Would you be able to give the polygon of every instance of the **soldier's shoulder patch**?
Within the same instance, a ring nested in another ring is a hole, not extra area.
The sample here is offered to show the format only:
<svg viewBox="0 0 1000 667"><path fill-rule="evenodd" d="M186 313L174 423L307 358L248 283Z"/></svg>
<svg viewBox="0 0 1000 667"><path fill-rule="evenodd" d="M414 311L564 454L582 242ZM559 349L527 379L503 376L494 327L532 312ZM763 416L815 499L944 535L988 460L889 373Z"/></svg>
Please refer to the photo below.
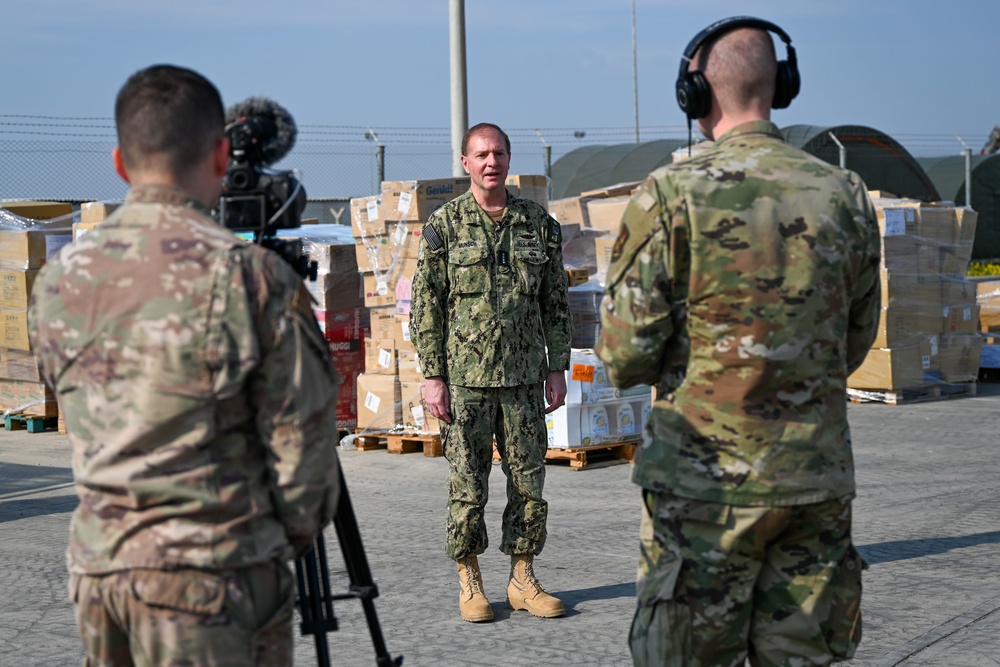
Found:
<svg viewBox="0 0 1000 667"><path fill-rule="evenodd" d="M443 240L440 235L432 224L428 223L423 227L422 238L426 241L429 248L433 251L440 250L443 246Z"/></svg>
<svg viewBox="0 0 1000 667"><path fill-rule="evenodd" d="M635 204L640 207L644 211L648 212L657 204L656 199L648 190L644 190L635 196Z"/></svg>
<svg viewBox="0 0 1000 667"><path fill-rule="evenodd" d="M627 226L623 225L621 228L619 235L612 249L610 261L617 262L621 256L629 237L629 230Z"/></svg>
<svg viewBox="0 0 1000 667"><path fill-rule="evenodd" d="M549 243L557 245L561 243L561 225L553 218L549 217Z"/></svg>

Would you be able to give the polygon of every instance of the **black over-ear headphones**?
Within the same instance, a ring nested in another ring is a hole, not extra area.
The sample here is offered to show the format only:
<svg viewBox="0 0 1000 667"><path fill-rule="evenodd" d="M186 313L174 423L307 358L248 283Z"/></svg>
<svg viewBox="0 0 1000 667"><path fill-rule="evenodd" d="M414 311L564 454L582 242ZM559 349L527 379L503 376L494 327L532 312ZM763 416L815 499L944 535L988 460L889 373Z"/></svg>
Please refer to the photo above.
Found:
<svg viewBox="0 0 1000 667"><path fill-rule="evenodd" d="M780 27L768 21L748 16L735 16L717 21L697 34L686 47L681 60L676 86L677 103L690 120L706 117L711 111L711 91L709 83L701 71L688 71L689 64L697 51L702 45L710 42L725 33L741 28L757 28L775 33L785 43L787 51L787 60L777 62L776 85L771 107L777 109L787 108L800 90L800 81L795 50L791 44L791 39Z"/></svg>

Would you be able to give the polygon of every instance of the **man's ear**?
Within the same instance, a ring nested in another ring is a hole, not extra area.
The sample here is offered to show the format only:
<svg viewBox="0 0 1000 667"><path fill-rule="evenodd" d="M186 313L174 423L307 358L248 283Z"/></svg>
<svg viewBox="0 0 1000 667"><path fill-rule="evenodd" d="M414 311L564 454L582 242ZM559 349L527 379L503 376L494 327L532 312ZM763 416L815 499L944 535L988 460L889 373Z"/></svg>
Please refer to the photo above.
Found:
<svg viewBox="0 0 1000 667"><path fill-rule="evenodd" d="M122 154L121 148L117 145L112 152L112 159L115 171L126 183L130 183L130 179L125 166Z"/></svg>
<svg viewBox="0 0 1000 667"><path fill-rule="evenodd" d="M221 178L226 173L228 165L228 159L230 144L228 136L225 136L216 141L213 151L213 165L214 175Z"/></svg>

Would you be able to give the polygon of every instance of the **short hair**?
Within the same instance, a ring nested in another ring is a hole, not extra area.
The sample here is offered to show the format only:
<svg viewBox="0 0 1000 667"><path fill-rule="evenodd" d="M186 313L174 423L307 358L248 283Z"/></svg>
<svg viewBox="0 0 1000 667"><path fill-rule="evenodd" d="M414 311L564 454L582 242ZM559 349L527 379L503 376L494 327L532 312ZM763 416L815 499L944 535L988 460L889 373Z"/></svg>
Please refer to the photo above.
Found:
<svg viewBox="0 0 1000 667"><path fill-rule="evenodd" d="M191 70L169 65L157 65L136 72L126 82L117 95L115 106L115 120L122 157L126 168L138 169L156 159L175 174L182 174L197 165L213 149L215 142L225 135L225 115L220 94L214 85L201 75Z"/></svg>
<svg viewBox="0 0 1000 667"><path fill-rule="evenodd" d="M469 142L473 136L488 129L494 130L502 136L505 142L507 153L510 154L511 148L510 140L507 134L498 126L494 124L483 122L475 125L467 130L462 141L462 155L466 157Z"/></svg>
<svg viewBox="0 0 1000 667"><path fill-rule="evenodd" d="M728 112L744 110L756 101L763 103L769 108L773 99L777 72L777 63L773 41L767 31L756 28L739 28L722 35L710 43L700 48L695 60L711 86L721 107Z"/></svg>

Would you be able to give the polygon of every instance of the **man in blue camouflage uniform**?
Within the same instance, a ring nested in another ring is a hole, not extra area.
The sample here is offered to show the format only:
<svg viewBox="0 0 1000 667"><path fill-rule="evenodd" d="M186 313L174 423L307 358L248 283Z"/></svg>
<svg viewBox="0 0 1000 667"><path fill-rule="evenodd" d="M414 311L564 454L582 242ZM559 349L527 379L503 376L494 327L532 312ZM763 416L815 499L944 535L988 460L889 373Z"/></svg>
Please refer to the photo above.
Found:
<svg viewBox="0 0 1000 667"><path fill-rule="evenodd" d="M836 168L786 144L770 118L770 108L786 106L798 89L793 49L780 27L740 16L712 26L691 42L680 76L697 73L705 109L693 112L680 93L678 101L715 145L693 157L653 172L630 200L614 250L601 310L602 335L597 349L616 385L655 384L658 396L635 458L633 480L642 487L643 507L637 609L629 639L635 665L706 667L823 665L852 657L860 638L861 559L851 542L851 501L856 491L846 407L846 376L861 363L875 337L879 306L879 232L866 189L858 175ZM789 47L789 60L777 63L769 31L778 33Z"/></svg>
<svg viewBox="0 0 1000 667"><path fill-rule="evenodd" d="M533 572L533 557L541 552L546 538L547 504L542 496L547 435L544 414L560 407L566 396L565 371L569 368L571 328L559 226L538 203L510 194L505 187L510 158L510 140L498 126L484 123L471 128L463 139L462 162L471 179L470 190L434 213L424 229L412 294L410 331L426 380L426 403L430 413L442 421L443 452L450 463L446 553L458 563L461 617L468 622L492 621L493 611L483 589L477 556L489 546L484 516L494 437L507 481L507 502L500 550L512 557L507 593L508 605L542 617L558 617L566 613L561 602L542 588Z"/></svg>
<svg viewBox="0 0 1000 667"><path fill-rule="evenodd" d="M294 585L286 560L309 546L333 516L339 492L335 421L336 377L301 278L277 255L240 239L214 221L209 212L219 196L229 154L222 103L215 86L193 71L158 65L132 75L120 92L115 106L119 143L113 154L116 170L132 186L124 204L105 222L65 248L39 272L29 311L32 344L47 382L56 392L73 449L73 470L80 503L73 515L68 553L70 589L89 666L173 665L282 667L291 664Z"/></svg>

